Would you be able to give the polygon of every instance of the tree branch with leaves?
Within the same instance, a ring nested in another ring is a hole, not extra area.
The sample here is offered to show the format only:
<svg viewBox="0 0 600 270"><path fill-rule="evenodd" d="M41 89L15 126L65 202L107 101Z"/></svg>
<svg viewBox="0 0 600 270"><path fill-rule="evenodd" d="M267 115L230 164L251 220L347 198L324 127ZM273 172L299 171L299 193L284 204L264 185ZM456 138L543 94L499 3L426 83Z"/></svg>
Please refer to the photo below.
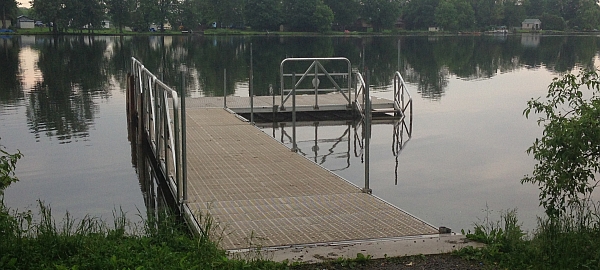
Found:
<svg viewBox="0 0 600 270"><path fill-rule="evenodd" d="M19 151L14 154L8 153L2 145L0 145L0 196L4 189L14 182L18 181L18 179L15 175L14 171L16 168L16 162L23 156Z"/></svg>
<svg viewBox="0 0 600 270"><path fill-rule="evenodd" d="M598 183L597 175L600 171L600 78L597 71L583 71L578 75L568 74L560 78L555 78L549 86L546 100L534 99L528 101L528 106L524 111L524 116L529 117L530 113L541 114L537 124L544 127L543 136L535 141L533 145L527 150L528 154L532 154L538 162L535 166L532 175L526 175L520 182L538 184L540 191L540 205L544 207L547 215L551 217L559 217L571 207L585 205Z"/></svg>

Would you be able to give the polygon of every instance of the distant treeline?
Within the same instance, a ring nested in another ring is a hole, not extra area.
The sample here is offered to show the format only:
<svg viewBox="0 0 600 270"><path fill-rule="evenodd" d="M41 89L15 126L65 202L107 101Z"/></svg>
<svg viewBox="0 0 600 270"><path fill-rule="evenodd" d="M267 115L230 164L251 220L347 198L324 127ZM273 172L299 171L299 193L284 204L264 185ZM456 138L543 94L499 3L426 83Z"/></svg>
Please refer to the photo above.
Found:
<svg viewBox="0 0 600 270"><path fill-rule="evenodd" d="M49 25L56 33L62 31L100 28L103 20L108 20L121 31L127 26L136 31L148 31L151 25L156 25L157 30L162 30L167 23L177 30L198 30L211 27L222 28L249 28L256 31L276 31L283 27L287 31L318 32L351 30L355 31L383 31L387 29L402 28L409 30L425 30L429 27L438 27L448 31L481 31L491 29L498 26L519 27L524 19L539 19L543 30L591 30L598 29L600 24L600 8L595 0L91 0L90 0L31 0L32 7L28 15ZM6 11L0 15L13 20L19 13L16 0L0 0L0 9Z"/></svg>

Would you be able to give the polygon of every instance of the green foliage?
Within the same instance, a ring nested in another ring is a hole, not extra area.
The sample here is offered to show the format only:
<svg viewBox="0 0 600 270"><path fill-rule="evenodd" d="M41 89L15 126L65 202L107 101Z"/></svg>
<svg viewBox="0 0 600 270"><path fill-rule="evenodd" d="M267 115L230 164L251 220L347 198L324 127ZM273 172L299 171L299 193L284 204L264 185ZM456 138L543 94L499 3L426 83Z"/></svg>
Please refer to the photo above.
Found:
<svg viewBox="0 0 600 270"><path fill-rule="evenodd" d="M56 223L49 207L39 202L39 216L33 218L30 212L18 213L8 210L3 203L0 206L0 269L283 269L287 268L287 263L277 263L263 260L245 261L228 259L225 252L217 247L215 242L190 237L181 223L175 221L174 217L164 213L145 222L144 227L138 227L129 223L122 212L115 213L116 221L113 228L108 227L105 222L97 218L87 217L77 222L67 214L60 223ZM138 232L137 228L146 228Z"/></svg>
<svg viewBox="0 0 600 270"><path fill-rule="evenodd" d="M16 168L16 162L24 156L19 152L12 154L7 152L4 147L0 144L0 196L4 190L12 183L19 181L14 172Z"/></svg>
<svg viewBox="0 0 600 270"><path fill-rule="evenodd" d="M540 203L545 209L547 214L552 218L560 216L571 206L579 206L589 198L598 183L595 175L600 172L600 82L596 71L583 71L578 75L568 74L560 78L555 78L550 85L546 100L533 99L528 102L528 106L524 113L527 118L531 112L542 115L538 120L538 124L544 126L544 134L541 139L537 139L527 152L533 155L538 162L534 168L533 175L524 177L520 182L537 184L540 189Z"/></svg>
<svg viewBox="0 0 600 270"><path fill-rule="evenodd" d="M325 4L330 7L334 15L334 23L338 24L342 29L346 29L348 27L353 25L359 16L360 5L358 0L324 0Z"/></svg>
<svg viewBox="0 0 600 270"><path fill-rule="evenodd" d="M332 10L326 5L322 1L318 1L314 12L312 21L314 25L317 29L317 31L322 32L330 31L331 30L331 26L334 19L334 15Z"/></svg>
<svg viewBox="0 0 600 270"><path fill-rule="evenodd" d="M600 265L600 244L597 240L600 235L600 222L596 204L592 207L587 206L571 208L571 213L560 218L546 218L538 220L538 227L530 237L524 237L524 234L517 225L516 212L508 211L502 215L503 225L499 222L494 223L487 220L481 224L477 224L473 234L467 234L468 238L486 243L486 247L480 248L466 247L454 253L468 260L476 260L488 265L495 265L501 269L598 269Z"/></svg>
<svg viewBox="0 0 600 270"><path fill-rule="evenodd" d="M565 30L566 26L566 24L565 20L561 17L557 15L546 13L545 13L539 18L542 22L542 28L546 30L554 30L561 31Z"/></svg>
<svg viewBox="0 0 600 270"><path fill-rule="evenodd" d="M10 25L6 25L5 22L6 20L10 19L14 21L16 18L19 11L18 9L18 5L17 1L13 0L0 0L0 28L9 28Z"/></svg>
<svg viewBox="0 0 600 270"><path fill-rule="evenodd" d="M431 26L435 26L435 18L433 15L438 4L441 0L423 0L421 1L409 1L407 5L404 7L403 14L403 19L406 23L406 27L410 30L422 29L424 30Z"/></svg>
<svg viewBox="0 0 600 270"><path fill-rule="evenodd" d="M279 26L282 22L283 18L281 1L273 0L247 0L245 8L245 15L247 19L247 24L254 30L268 30L273 31L279 29Z"/></svg>
<svg viewBox="0 0 600 270"><path fill-rule="evenodd" d="M504 8L504 17L502 21L502 25L509 27L521 27L522 20L526 19L525 7L522 5L521 1L513 0L505 1L503 6Z"/></svg>
<svg viewBox="0 0 600 270"><path fill-rule="evenodd" d="M456 19L458 15L458 11L452 2L448 0L441 0L439 5L435 8L435 20L436 24L446 30L454 31L458 29L458 23Z"/></svg>
<svg viewBox="0 0 600 270"><path fill-rule="evenodd" d="M125 0L105 0L108 10L108 14L110 17L112 22L116 27L120 33L123 33L123 27L129 25L131 20L131 14L129 1Z"/></svg>
<svg viewBox="0 0 600 270"><path fill-rule="evenodd" d="M363 18L369 18L371 24L376 32L380 32L385 29L393 28L395 23L399 17L401 13L400 6L400 2L396 0L372 0L368 1L364 1L361 14Z"/></svg>
<svg viewBox="0 0 600 270"><path fill-rule="evenodd" d="M284 3L284 15L285 19L284 21L292 31L300 31L311 32L318 31L320 26L315 24L323 19L327 19L328 16L321 11L317 12L317 7L324 5L322 0L309 0L305 1L285 0ZM330 25L333 19L331 16L329 24Z"/></svg>

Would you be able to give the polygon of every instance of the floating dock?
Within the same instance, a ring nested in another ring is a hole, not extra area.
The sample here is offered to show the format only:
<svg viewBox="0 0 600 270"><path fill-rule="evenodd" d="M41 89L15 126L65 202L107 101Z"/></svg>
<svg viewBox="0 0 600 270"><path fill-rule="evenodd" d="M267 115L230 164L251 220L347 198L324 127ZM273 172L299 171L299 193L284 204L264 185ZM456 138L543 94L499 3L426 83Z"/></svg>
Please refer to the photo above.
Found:
<svg viewBox="0 0 600 270"><path fill-rule="evenodd" d="M137 118L138 128L151 148L159 165L158 172L163 174L183 213L196 231L200 232L205 218L209 215L215 222L221 247L235 254L254 251L258 248L272 251L281 250L289 255L273 256L282 259L301 259L297 253L289 253L291 249L344 246L366 248L363 252L367 254L381 248L380 243L392 244L402 240L405 245L424 242L445 243L433 251L425 252L418 250L421 254L445 252L457 247L457 239L446 240L450 235L436 227L378 198L291 150L232 111L244 112L247 108L241 99L236 100L229 97L228 109L223 108L223 100L212 98L187 99L182 107L177 92L166 86L134 59L133 74L128 77L128 112ZM345 103L329 105L321 95L319 111L336 106L340 108L352 108ZM275 110L270 96L271 104L261 105L256 102L252 111ZM308 110L311 106L303 105L303 98L296 97L296 110L303 106ZM387 255L408 255L412 252L397 254L390 251ZM341 250L336 255L347 256ZM382 100L381 104L394 102ZM312 112L318 111L313 105Z"/></svg>

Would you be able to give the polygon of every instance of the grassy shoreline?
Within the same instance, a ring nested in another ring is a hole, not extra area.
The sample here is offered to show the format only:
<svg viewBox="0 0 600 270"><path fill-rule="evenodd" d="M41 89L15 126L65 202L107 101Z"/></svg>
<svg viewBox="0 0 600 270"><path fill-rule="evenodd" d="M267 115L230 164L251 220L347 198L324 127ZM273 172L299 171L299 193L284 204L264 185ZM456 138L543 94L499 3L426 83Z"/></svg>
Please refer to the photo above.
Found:
<svg viewBox="0 0 600 270"><path fill-rule="evenodd" d="M477 35L489 35L483 32L437 32L419 31L397 30L389 30L382 32L358 32L354 31L349 33L332 31L322 33L314 32L290 32L268 31L257 31L230 29L210 29L200 32L191 32L191 33L172 30L166 30L163 32L144 32L124 31L121 33L116 29L110 29L94 30L93 34L86 30L80 31L69 31L57 34L52 33L49 28L22 29L17 29L12 33L2 33L0 36L23 35L79 35L88 36L92 35L97 36L219 36L234 35L257 36L345 36L349 37L358 36L416 36L451 36L464 35L468 36ZM533 34L550 35L596 35L600 32L559 31L542 30ZM533 32L522 31L518 31L507 34L510 35L529 34Z"/></svg>

